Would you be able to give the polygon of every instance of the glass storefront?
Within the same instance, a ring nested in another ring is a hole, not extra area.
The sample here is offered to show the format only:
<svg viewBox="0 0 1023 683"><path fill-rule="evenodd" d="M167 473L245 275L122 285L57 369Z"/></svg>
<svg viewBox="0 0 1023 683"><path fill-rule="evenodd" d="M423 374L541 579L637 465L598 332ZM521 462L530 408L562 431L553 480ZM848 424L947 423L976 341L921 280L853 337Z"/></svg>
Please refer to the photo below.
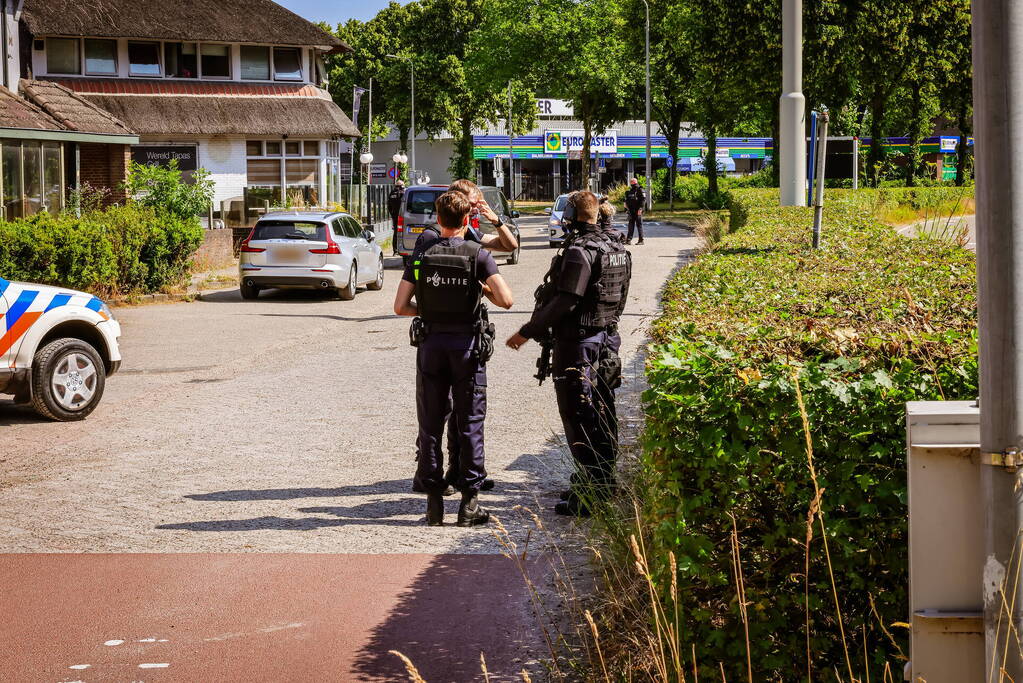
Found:
<svg viewBox="0 0 1023 683"><path fill-rule="evenodd" d="M3 218L9 220L27 216L43 210L56 213L64 209L65 185L64 160L63 147L60 143L10 139L0 139L0 187Z"/></svg>

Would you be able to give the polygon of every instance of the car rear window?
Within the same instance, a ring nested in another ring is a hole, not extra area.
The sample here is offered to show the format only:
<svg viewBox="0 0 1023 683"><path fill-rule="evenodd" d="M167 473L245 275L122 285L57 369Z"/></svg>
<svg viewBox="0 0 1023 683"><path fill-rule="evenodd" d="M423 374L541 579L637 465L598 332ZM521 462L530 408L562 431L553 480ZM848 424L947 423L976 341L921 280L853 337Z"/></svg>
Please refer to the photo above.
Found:
<svg viewBox="0 0 1023 683"><path fill-rule="evenodd" d="M435 211L435 202L438 197L443 194L444 190L414 190L409 192L406 202L406 212L413 214L428 214L432 215Z"/></svg>
<svg viewBox="0 0 1023 683"><path fill-rule="evenodd" d="M279 220L265 220L257 223L254 230L252 240L290 239L297 240L326 241L326 225L322 223Z"/></svg>
<svg viewBox="0 0 1023 683"><path fill-rule="evenodd" d="M568 195L560 195L556 200L554 205L553 210L558 212L563 211L567 203Z"/></svg>

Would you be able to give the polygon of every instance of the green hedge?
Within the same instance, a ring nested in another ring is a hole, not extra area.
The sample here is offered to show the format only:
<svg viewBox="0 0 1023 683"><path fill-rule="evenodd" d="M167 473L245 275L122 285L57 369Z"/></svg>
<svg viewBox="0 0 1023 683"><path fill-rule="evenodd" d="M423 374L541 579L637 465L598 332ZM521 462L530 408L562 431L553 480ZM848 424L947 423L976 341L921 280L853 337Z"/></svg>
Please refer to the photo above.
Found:
<svg viewBox="0 0 1023 683"><path fill-rule="evenodd" d="M57 285L90 291L102 295L156 292L165 286L180 283L187 274L192 256L203 240L203 230L197 219L183 219L138 206L116 207L88 212L79 217L69 214L52 215L45 212L21 220L0 222L0 275L8 279Z"/></svg>
<svg viewBox="0 0 1023 683"><path fill-rule="evenodd" d="M871 598L885 627L906 619L908 608L904 404L909 400L968 399L977 396L975 269L973 254L939 240L902 238L876 220L874 211L890 202L929 205L947 201L946 188L828 193L822 252L810 251L811 209L777 207L776 191L740 190L730 192L732 232L693 265L678 272L668 283L648 365L647 420L643 439L648 511L662 573L669 549L676 552L684 603L682 632L711 679L722 661L731 679L745 678L745 638L737 604L730 550L731 512L738 520L756 680L805 678L804 558L808 508L814 496L793 376L797 374L808 412L830 551L846 633L858 677L864 672L862 630L866 626L871 667L877 677L885 659L899 672L896 650L871 614ZM810 551L811 645L816 681L836 666L847 677L819 526L815 526ZM894 629L894 638L905 648L905 631Z"/></svg>

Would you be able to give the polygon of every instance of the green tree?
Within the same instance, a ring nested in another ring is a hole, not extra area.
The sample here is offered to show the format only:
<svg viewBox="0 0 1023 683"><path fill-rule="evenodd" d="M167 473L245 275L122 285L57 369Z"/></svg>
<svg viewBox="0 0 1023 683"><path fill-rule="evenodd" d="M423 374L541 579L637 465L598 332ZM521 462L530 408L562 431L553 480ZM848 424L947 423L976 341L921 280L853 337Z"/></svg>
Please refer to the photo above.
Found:
<svg viewBox="0 0 1023 683"><path fill-rule="evenodd" d="M128 175L123 188L131 203L151 208L158 213L166 212L182 219L191 219L207 213L214 197L214 183L206 169L200 168L193 172L189 183L184 180L176 159L171 161L167 166L141 164L134 162L129 165Z"/></svg>

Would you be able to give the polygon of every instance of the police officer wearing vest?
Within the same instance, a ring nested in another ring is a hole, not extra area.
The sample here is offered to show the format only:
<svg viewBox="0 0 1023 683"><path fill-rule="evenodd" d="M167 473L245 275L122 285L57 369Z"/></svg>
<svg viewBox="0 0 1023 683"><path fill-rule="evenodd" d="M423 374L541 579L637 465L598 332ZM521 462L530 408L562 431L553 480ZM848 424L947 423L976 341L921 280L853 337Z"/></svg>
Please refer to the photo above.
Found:
<svg viewBox="0 0 1023 683"><path fill-rule="evenodd" d="M421 242L415 249L399 285L394 304L395 314L415 317L410 334L411 343L417 347L417 412L419 427L416 484L427 493L427 523L432 526L443 525L445 477L441 443L450 395L460 448L458 487L462 493L457 519L459 527L487 524L490 514L478 504L478 491L486 477L484 450L484 423L486 412L486 363L493 351L493 327L486 322L483 295L494 304L507 309L513 305L513 296L490 254L475 243L465 241L472 201L462 192L448 191L436 199L435 208L441 235Z"/></svg>
<svg viewBox="0 0 1023 683"><path fill-rule="evenodd" d="M392 239L394 255L398 255L397 229L398 225L398 219L404 194L404 182L400 179L395 182L394 186L387 199L388 210L392 221Z"/></svg>
<svg viewBox="0 0 1023 683"><path fill-rule="evenodd" d="M640 245L644 244L643 225L643 215L646 199L644 191L637 178L630 179L630 187L625 194L625 203L628 215L628 223L627 244L631 244L634 232L634 230L638 232L638 240L635 244Z"/></svg>
<svg viewBox="0 0 1023 683"><path fill-rule="evenodd" d="M469 224L464 239L481 245L485 250L512 252L518 247L518 242L510 228L502 223L501 219L485 200L481 191L477 185L468 179L458 179L449 186L449 190L458 191L466 195L472 204ZM451 413L448 422L447 438L448 462L445 478L448 484L444 492L445 496L454 495L458 478L460 445L457 436L457 426L455 416ZM432 225L426 227L415 243L417 248L426 240L436 239L440 237L439 227ZM495 234L484 234L478 229L481 221L488 221L495 229ZM493 479L486 478L481 486L480 491L492 490L495 484ZM417 482L413 482L413 492L424 492Z"/></svg>
<svg viewBox="0 0 1023 683"><path fill-rule="evenodd" d="M506 341L508 346L517 350L529 339L553 338L553 375L558 406L569 446L577 467L571 486L554 509L559 514L584 516L589 514L593 500L609 494L613 486L618 445L618 431L614 391L621 384L620 337L616 328L626 302L631 274L631 257L615 231L597 225L598 198L591 192L576 192L569 200L575 207L575 218L571 237L562 252L554 258L549 272L537 294L537 303L530 321Z"/></svg>

